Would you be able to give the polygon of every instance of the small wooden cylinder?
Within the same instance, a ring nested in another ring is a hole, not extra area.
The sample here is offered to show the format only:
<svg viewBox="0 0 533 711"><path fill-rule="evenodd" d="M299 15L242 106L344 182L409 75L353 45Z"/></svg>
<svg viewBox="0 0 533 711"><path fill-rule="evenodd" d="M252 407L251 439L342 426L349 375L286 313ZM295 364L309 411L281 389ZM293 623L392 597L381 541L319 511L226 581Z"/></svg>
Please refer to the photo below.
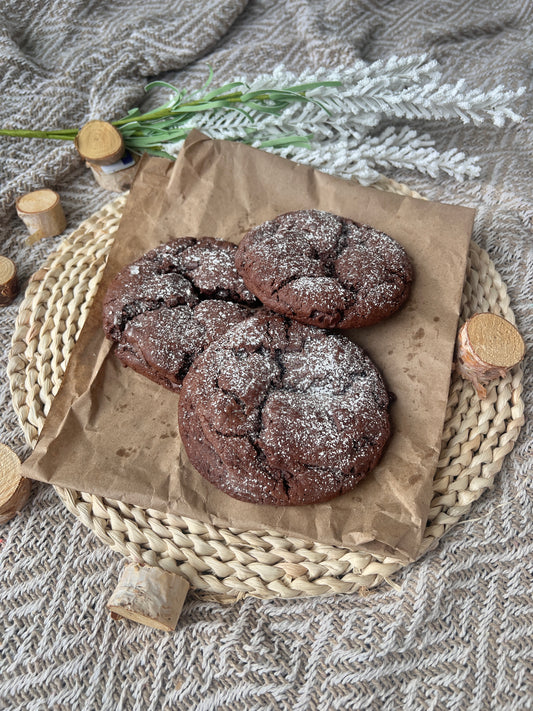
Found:
<svg viewBox="0 0 533 711"><path fill-rule="evenodd" d="M10 304L15 299L19 292L19 288L16 268L14 263L8 258L0 255L0 306L4 306Z"/></svg>
<svg viewBox="0 0 533 711"><path fill-rule="evenodd" d="M16 202L17 213L26 225L30 234L28 241L31 244L42 238L57 236L65 230L66 220L58 193L49 189L41 189L22 196Z"/></svg>
<svg viewBox="0 0 533 711"><path fill-rule="evenodd" d="M464 323L459 331L457 339L456 370L464 378L472 382L478 396L482 399L486 397L486 390L484 385L497 378L504 377L510 368L514 367L523 359L525 352L525 344L520 334L513 324L502 317L491 313L479 313L474 315Z"/></svg>
<svg viewBox="0 0 533 711"><path fill-rule="evenodd" d="M122 134L109 122L94 120L83 125L75 139L75 145L80 155L85 159L87 167L91 170L96 181L102 188L116 192L123 192L130 189L137 170L138 156L132 154L126 150Z"/></svg>
<svg viewBox="0 0 533 711"><path fill-rule="evenodd" d="M107 122L98 120L92 120L83 126L79 131L74 141L76 147L81 157L85 160L96 165L109 165L117 162L123 155L125 150L124 141L121 133L111 124Z"/></svg>
<svg viewBox="0 0 533 711"><path fill-rule="evenodd" d="M155 567L128 563L125 567L116 587L107 605L114 619L122 617L165 631L171 631L175 629L189 588L189 583L185 578Z"/></svg>
<svg viewBox="0 0 533 711"><path fill-rule="evenodd" d="M17 512L21 510L29 497L31 489L31 481L21 475L21 463L19 458L10 448L3 444L0 444L0 525L5 523L15 516Z"/></svg>

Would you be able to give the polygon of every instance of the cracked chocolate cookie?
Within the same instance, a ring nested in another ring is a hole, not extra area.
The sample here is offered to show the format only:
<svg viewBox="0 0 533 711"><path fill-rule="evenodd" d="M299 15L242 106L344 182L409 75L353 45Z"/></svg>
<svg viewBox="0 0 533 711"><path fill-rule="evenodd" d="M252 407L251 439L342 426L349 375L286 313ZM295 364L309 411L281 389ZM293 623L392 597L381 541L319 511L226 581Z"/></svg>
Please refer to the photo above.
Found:
<svg viewBox="0 0 533 711"><path fill-rule="evenodd" d="M350 490L378 463L390 435L389 395L378 369L363 350L346 337L300 323L272 313L263 312L230 329L197 357L184 380L178 407L180 436L191 463L211 483L234 498L249 502L282 506L323 502Z"/></svg>
<svg viewBox="0 0 533 711"><path fill-rule="evenodd" d="M177 239L156 248L121 270L108 287L103 306L103 326L107 337L116 342L115 354L123 364L171 390L178 389L195 356L230 327L249 317L253 312L250 307L258 305L256 297L248 291L236 270L234 260L236 248L234 244L209 237Z"/></svg>
<svg viewBox="0 0 533 711"><path fill-rule="evenodd" d="M376 229L327 212L315 210L301 210L281 215L250 230L245 234L238 248L235 260L237 268L249 290L253 293L270 309L301 322L325 328L347 328L371 325L391 315L408 299L413 275L411 261L399 243L388 235Z"/></svg>

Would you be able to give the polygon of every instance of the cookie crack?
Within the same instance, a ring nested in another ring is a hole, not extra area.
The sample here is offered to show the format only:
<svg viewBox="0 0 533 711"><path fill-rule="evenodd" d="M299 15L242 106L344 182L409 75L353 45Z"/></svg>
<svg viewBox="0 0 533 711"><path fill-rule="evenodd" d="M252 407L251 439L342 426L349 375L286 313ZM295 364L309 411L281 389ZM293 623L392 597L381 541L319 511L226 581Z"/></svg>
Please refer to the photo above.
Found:
<svg viewBox="0 0 533 711"><path fill-rule="evenodd" d="M278 286L272 290L272 296L277 295L283 288L289 284L302 278L302 274L297 274L286 278L286 279L282 280ZM312 276L308 278L313 278Z"/></svg>
<svg viewBox="0 0 533 711"><path fill-rule="evenodd" d="M197 354L190 353L185 351L183 357L183 363L179 370L175 374L175 376L178 381L182 381L191 367L195 359Z"/></svg>
<svg viewBox="0 0 533 711"><path fill-rule="evenodd" d="M160 309L164 302L164 299L157 299L159 300L133 301L125 304L121 310L119 323L117 324L120 335L124 331L127 325L133 321L137 316Z"/></svg>
<svg viewBox="0 0 533 711"><path fill-rule="evenodd" d="M348 223L343 220L341 231L336 241L333 254L327 254L322 262L327 276L338 278L338 276L335 264L342 254L346 249L348 245Z"/></svg>

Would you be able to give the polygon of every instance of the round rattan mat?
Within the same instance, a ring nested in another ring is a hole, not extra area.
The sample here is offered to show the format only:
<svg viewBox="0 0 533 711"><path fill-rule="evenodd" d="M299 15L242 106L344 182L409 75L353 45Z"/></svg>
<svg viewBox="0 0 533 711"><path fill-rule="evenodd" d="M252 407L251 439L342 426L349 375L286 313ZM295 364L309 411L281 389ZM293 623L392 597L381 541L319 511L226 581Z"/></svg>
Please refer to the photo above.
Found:
<svg viewBox="0 0 533 711"><path fill-rule="evenodd" d="M78 491L55 487L66 506L105 543L123 556L184 575L193 587L229 600L249 594L260 598L309 596L362 591L387 580L405 564L398 560L286 536L276 531L254 531L219 528L188 518L142 508ZM97 288L127 197L122 194L78 227L30 280L16 323L8 367L13 402L29 446L34 446L60 383L71 352ZM471 385L452 374L440 456L433 487L434 493L420 553L426 553L493 483L523 424L522 371L519 365L503 379L489 384L486 400L478 400ZM462 303L461 321L477 311L491 311L514 323L507 292L487 253L471 243ZM405 186L384 179L375 187L419 197Z"/></svg>

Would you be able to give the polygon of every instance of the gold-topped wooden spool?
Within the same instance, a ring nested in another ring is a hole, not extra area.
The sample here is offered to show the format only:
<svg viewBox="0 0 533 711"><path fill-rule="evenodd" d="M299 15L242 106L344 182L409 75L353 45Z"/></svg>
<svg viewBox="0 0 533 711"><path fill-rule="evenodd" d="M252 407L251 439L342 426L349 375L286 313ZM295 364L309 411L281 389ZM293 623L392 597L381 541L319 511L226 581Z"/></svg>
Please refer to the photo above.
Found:
<svg viewBox="0 0 533 711"><path fill-rule="evenodd" d="M40 239L59 235L65 230L66 220L58 193L50 189L45 188L28 193L17 199L16 204L17 213L27 227L30 234L28 240L30 244Z"/></svg>
<svg viewBox="0 0 533 711"><path fill-rule="evenodd" d="M6 445L0 443L0 525L5 523L15 516L17 512L21 510L29 496L31 488L31 481L21 475L21 462L17 455Z"/></svg>
<svg viewBox="0 0 533 711"><path fill-rule="evenodd" d="M505 376L509 369L521 362L525 353L525 345L522 337L514 325L501 316L490 313L476 313L464 323L458 333L457 346L456 370L462 377L472 382L479 397L486 398L485 384L497 378Z"/></svg>
<svg viewBox="0 0 533 711"><path fill-rule="evenodd" d="M97 165L109 165L118 161L123 155L125 150L124 141L121 133L111 124L107 122L99 120L92 120L83 126L79 131L74 141L76 147L81 157L89 163Z"/></svg>
<svg viewBox="0 0 533 711"><path fill-rule="evenodd" d="M126 152L123 136L113 125L107 122L95 120L87 123L80 130L75 140L75 144L78 151L85 160L97 183L104 189L116 192L123 192L130 189L137 170L138 156Z"/></svg>

